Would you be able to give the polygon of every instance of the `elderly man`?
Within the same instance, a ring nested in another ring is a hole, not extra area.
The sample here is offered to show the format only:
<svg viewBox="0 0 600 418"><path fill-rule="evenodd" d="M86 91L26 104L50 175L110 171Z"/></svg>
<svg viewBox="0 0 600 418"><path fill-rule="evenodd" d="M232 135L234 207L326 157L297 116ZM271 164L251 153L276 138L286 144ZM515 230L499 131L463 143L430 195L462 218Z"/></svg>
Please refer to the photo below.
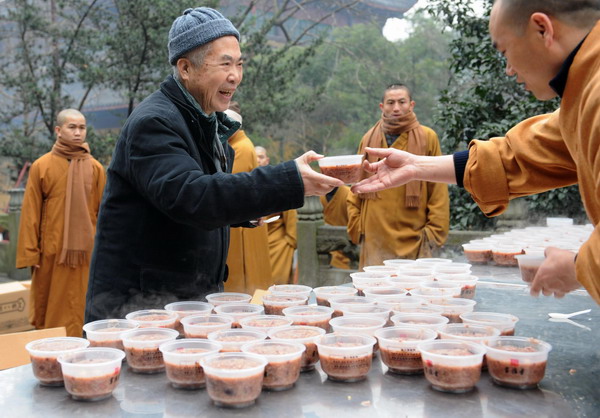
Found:
<svg viewBox="0 0 600 418"><path fill-rule="evenodd" d="M400 185L412 180L423 180L459 184L468 190L485 214L493 217L503 212L512 198L578 183L586 211L595 228L590 238L582 246L578 254L556 248L546 248L546 259L539 269L531 285L531 294L536 296L540 293L559 297L583 285L595 300L600 304L600 228L600 196L597 191L600 180L600 166L597 156L600 145L600 81L598 69L600 65L600 1L578 0L498 0L493 4L489 28L494 47L506 57L506 74L515 77L540 100L548 100L558 95L562 98L560 111L527 119L514 127L502 138L494 138L489 141L472 141L468 150L450 156L430 157L416 156L395 150L368 149L369 153L385 159L373 164L365 164L365 168L377 174L354 187L355 192L370 192Z"/></svg>
<svg viewBox="0 0 600 418"><path fill-rule="evenodd" d="M295 160L245 173L231 174L234 153L226 141L241 126L222 113L226 110L242 78L243 61L239 45L239 34L230 21L213 9L201 7L187 10L174 21L169 33L168 50L173 72L160 87L136 108L123 127L107 175L107 186L100 213L86 305L86 321L112 317L123 317L127 312L143 308L159 308L174 300L197 300L222 289L227 276L226 264L230 225L250 225L249 221L274 212L302 206L305 195L321 195L340 185L341 181L316 173L308 164L320 157L312 151Z"/></svg>
<svg viewBox="0 0 600 418"><path fill-rule="evenodd" d="M348 233L353 243L361 245L359 267L381 265L385 259L431 257L446 240L449 230L449 201L447 185L420 181L415 181L404 186L388 190L371 193L348 194ZM415 103L412 99L410 89L405 84L391 84L385 90L380 104L381 118L363 137L359 146L359 153L363 154L366 147L378 147L404 150L418 155L441 155L440 143L436 134L433 130L419 123L414 112ZM375 161L376 157L367 152L367 160Z"/></svg>
<svg viewBox="0 0 600 418"><path fill-rule="evenodd" d="M105 183L105 174L103 166L91 156L89 145L86 141L86 121L84 115L75 109L66 109L57 114L56 141L51 151L38 159L31 165L21 212L16 264L17 268L32 267L31 308L30 320L37 329L65 326L68 336L81 336L90 262L99 207Z"/></svg>

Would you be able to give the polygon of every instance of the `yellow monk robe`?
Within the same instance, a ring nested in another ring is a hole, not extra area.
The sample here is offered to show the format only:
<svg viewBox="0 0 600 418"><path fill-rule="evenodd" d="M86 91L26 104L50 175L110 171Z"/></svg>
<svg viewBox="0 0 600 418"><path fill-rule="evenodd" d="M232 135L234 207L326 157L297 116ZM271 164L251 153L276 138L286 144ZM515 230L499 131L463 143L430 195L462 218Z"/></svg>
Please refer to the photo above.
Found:
<svg viewBox="0 0 600 418"><path fill-rule="evenodd" d="M68 336L82 336L82 330L90 260L77 267L57 264L63 244L65 200L69 162L65 159L49 152L37 160L31 165L21 212L16 261L16 268L41 266L32 274L30 323L38 329L65 326ZM93 181L88 206L90 218L95 231L98 212L106 178L104 168L93 158Z"/></svg>
<svg viewBox="0 0 600 418"><path fill-rule="evenodd" d="M359 268L371 265L381 265L383 260L397 258L414 259L418 257L421 249L421 257L430 255L424 254L423 250L441 246L446 241L449 230L449 201L447 184L439 183L421 182L420 204L418 208L407 208L405 204L406 185L378 192L379 198L374 200L362 199L350 192L348 196L348 233L353 243L361 245ZM427 139L427 147L426 156L441 155L440 145L436 133L431 129L421 125L425 131ZM397 138L391 147L407 151L408 133L404 133Z"/></svg>
<svg viewBox="0 0 600 418"><path fill-rule="evenodd" d="M346 186L340 186L328 203L326 196L321 196L320 200L323 207L324 223L334 226L342 226L347 227L348 222L347 199L350 189ZM343 254L343 251L330 251L331 257L330 265L335 268L346 269L350 269L350 259Z"/></svg>
<svg viewBox="0 0 600 418"><path fill-rule="evenodd" d="M297 214L296 210L291 210L280 213L273 214L269 216L282 216L277 220L268 224L269 251L271 264L272 279L275 284L288 284L293 282L293 275L292 268L294 251L297 245Z"/></svg>
<svg viewBox="0 0 600 418"><path fill-rule="evenodd" d="M261 226L254 228L246 228L238 227L230 229L230 241L227 262L229 273L228 278L224 285L226 291L253 294L255 289L266 289L272 284L267 227ZM229 138L229 143L235 152L234 164L232 169L232 173L249 172L258 166L254 145L242 129Z"/></svg>

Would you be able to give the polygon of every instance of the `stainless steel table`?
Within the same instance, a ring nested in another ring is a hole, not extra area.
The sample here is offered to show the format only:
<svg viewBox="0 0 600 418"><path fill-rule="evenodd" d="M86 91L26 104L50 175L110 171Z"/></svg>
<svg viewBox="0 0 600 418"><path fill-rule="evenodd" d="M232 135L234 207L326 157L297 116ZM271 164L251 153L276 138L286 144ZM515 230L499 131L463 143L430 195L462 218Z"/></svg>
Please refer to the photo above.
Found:
<svg viewBox="0 0 600 418"><path fill-rule="evenodd" d="M33 376L29 365L0 372L0 415L6 417L123 416L187 417L200 416L291 417L330 417L336 414L340 417L447 417L451 416L480 417L600 417L600 353L598 333L600 320L600 307L584 292L577 292L562 299L546 298L532 298L520 281L517 269L483 266L473 269L481 281L477 289L475 310L513 313L520 318L516 328L516 335L536 337L552 344L546 375L537 390L515 390L494 385L486 371L472 392L457 395L437 392L431 388L423 376L400 376L388 373L377 357L366 381L355 383L338 383L329 381L319 367L313 372L303 373L293 389L283 392L263 392L254 406L240 410L220 409L212 404L205 390L189 391L174 389L168 383L165 375L137 375L124 367L119 385L110 399L88 403L71 400L63 388L41 387ZM574 323L548 321L547 312L570 312L590 308L592 313L574 319Z"/></svg>

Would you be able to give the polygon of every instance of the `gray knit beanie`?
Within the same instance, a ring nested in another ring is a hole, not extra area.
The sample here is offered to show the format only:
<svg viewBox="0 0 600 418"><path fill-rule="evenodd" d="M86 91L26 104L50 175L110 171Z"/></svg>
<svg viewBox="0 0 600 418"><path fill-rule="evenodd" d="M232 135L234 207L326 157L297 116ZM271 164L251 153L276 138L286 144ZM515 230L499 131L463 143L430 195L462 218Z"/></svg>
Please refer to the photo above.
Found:
<svg viewBox="0 0 600 418"><path fill-rule="evenodd" d="M190 51L209 42L221 37L230 35L234 36L239 40L240 36L239 33L230 21L217 11L213 9L205 7L189 8L184 11L182 16L178 17L173 23L169 33L168 49L169 55L169 61L172 65L176 64L178 58Z"/></svg>

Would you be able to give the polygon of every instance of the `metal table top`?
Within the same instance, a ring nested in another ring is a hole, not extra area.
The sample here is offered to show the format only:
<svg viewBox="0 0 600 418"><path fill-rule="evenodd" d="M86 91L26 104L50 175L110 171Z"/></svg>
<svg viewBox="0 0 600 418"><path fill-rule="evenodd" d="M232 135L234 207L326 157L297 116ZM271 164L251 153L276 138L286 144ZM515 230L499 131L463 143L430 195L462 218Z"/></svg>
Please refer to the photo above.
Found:
<svg viewBox="0 0 600 418"><path fill-rule="evenodd" d="M293 389L282 392L263 392L255 405L241 410L231 410L214 407L205 390L189 391L171 388L165 375L138 375L123 367L120 384L110 399L89 403L72 400L63 388L41 387L33 376L30 364L0 372L1 390L0 395L1 415L9 417L97 416L148 417L236 416L253 417L271 416L280 417L329 417L333 414L356 417L445 417L449 416L492 417L534 416L539 417L600 417L600 353L598 333L600 318L600 307L584 292L576 292L560 299L542 297L533 299L520 281L517 269L482 266L473 269L480 279L475 298L478 303L474 310L512 313L520 318L516 328L516 335L539 338L552 345L545 377L536 390L518 390L495 386L485 371L473 391L463 394L447 394L433 390L423 376L403 376L391 374L378 358L374 359L373 367L365 381L354 383L340 383L329 381L318 365L315 371L303 373ZM574 323L548 321L548 312L571 312L591 308L591 313L573 319Z"/></svg>

